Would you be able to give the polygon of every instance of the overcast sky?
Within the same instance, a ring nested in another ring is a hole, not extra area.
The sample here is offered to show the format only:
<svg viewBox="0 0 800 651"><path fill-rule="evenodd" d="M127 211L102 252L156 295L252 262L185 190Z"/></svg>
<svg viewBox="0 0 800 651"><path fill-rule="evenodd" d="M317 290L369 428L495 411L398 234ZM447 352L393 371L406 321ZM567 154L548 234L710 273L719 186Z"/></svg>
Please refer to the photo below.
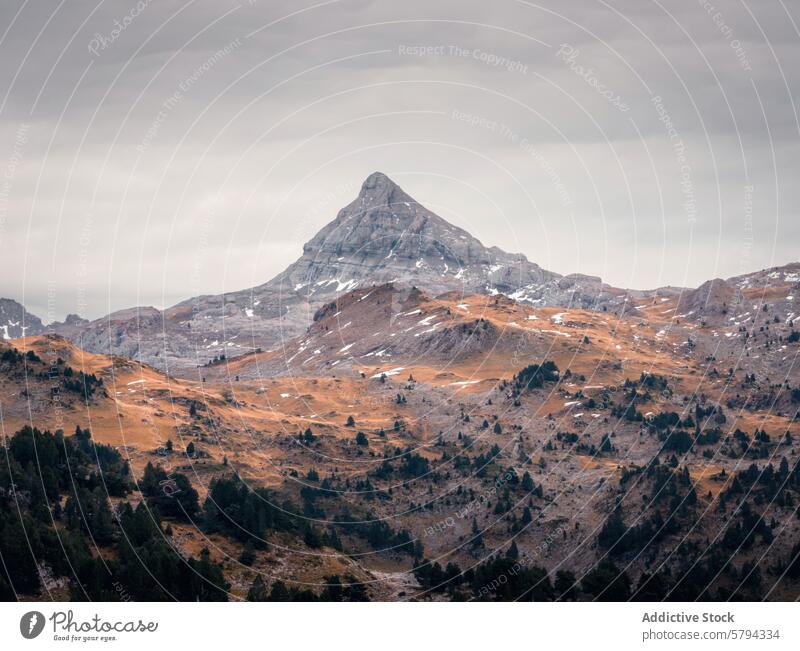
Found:
<svg viewBox="0 0 800 651"><path fill-rule="evenodd" d="M70 0L3 0L0 15L0 296L16 298L47 322L74 311L92 319L133 304L164 307L194 295L236 290L265 282L299 256L304 243L356 195L363 179L375 169L389 174L414 198L488 244L519 253L553 271L597 274L616 286L647 288L669 284L686 286L800 259L800 145L797 107L800 7L795 0L557 1L378 1Z"/></svg>

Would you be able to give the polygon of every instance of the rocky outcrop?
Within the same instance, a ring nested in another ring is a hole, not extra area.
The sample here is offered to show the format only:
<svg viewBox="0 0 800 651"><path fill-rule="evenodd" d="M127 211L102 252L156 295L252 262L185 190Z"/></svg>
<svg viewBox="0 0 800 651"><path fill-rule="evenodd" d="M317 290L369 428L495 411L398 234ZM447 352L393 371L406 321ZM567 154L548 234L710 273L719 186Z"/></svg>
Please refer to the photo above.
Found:
<svg viewBox="0 0 800 651"><path fill-rule="evenodd" d="M680 296L677 313L689 317L693 316L698 319L709 319L713 320L722 318L732 310L738 309L744 303L744 298L740 289L730 282L717 278L706 282L696 289L687 291Z"/></svg>
<svg viewBox="0 0 800 651"><path fill-rule="evenodd" d="M4 298L0 298L0 338L7 340L25 336L37 335L44 332L44 326L39 318L29 313L23 305L12 299Z"/></svg>

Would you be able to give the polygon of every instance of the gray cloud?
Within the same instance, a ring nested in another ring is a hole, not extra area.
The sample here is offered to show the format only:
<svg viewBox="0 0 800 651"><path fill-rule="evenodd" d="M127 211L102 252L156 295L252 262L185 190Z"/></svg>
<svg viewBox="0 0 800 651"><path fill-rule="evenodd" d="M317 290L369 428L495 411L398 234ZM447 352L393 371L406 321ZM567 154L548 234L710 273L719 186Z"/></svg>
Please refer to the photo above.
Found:
<svg viewBox="0 0 800 651"><path fill-rule="evenodd" d="M6 154L0 160L0 295L17 298L48 320L74 311L92 317L135 304L168 305L194 294L228 291L264 282L298 256L304 243L354 196L362 179L377 168L391 175L413 196L491 245L522 253L553 271L592 273L621 286L685 285L795 260L799 234L797 86L800 45L795 7L782 2L715 2L656 3L642 0L527 3L345 1L328 3L172 1L124 2L6 3L0 9L0 134Z"/></svg>

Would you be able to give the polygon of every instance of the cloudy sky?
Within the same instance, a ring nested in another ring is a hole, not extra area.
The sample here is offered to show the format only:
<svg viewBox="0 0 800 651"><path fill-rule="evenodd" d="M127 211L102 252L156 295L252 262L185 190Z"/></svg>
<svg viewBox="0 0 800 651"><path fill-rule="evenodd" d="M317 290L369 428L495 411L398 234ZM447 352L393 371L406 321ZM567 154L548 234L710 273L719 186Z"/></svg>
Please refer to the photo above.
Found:
<svg viewBox="0 0 800 651"><path fill-rule="evenodd" d="M646 288L669 284L686 286L800 259L800 130L795 99L800 87L800 5L786 0L626 0L524 1L208 0L3 0L0 17L0 296L15 298L48 322L72 311L91 318L131 305L167 306L191 296L241 289L265 282L300 255L303 244L356 195L363 178L376 169L388 174L416 199L489 244L526 255L549 270L595 274L618 286Z"/></svg>

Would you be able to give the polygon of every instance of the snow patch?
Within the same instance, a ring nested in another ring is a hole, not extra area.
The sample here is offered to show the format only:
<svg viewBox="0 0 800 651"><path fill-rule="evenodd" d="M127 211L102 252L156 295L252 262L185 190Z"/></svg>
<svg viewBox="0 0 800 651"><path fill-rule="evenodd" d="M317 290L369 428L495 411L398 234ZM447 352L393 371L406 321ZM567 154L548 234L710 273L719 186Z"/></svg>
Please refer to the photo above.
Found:
<svg viewBox="0 0 800 651"><path fill-rule="evenodd" d="M380 375L391 376L397 375L404 370L404 367L396 367L398 368L391 369L386 371L380 372L370 377L373 378L378 378L382 376Z"/></svg>
<svg viewBox="0 0 800 651"><path fill-rule="evenodd" d="M342 281L336 280L337 284L337 292L346 291L350 291L356 287L360 283L356 280L352 279L347 281Z"/></svg>

